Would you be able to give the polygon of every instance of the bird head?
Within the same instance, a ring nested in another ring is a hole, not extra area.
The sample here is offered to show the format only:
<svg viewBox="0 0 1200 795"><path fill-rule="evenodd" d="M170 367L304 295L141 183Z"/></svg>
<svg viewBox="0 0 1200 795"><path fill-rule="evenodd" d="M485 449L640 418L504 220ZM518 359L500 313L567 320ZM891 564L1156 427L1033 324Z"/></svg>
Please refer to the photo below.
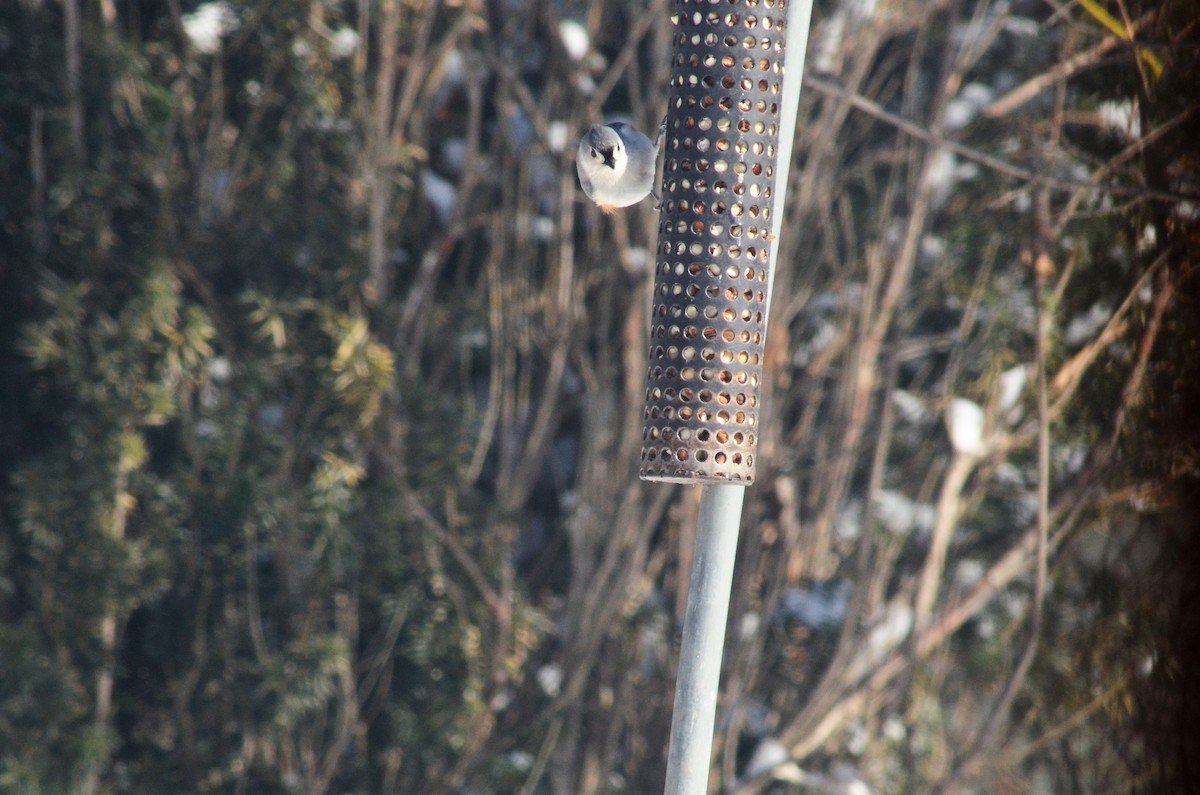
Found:
<svg viewBox="0 0 1200 795"><path fill-rule="evenodd" d="M588 165L592 171L599 172L605 168L618 172L623 171L627 156L621 137L613 127L598 124L591 126L580 141L578 155L581 161Z"/></svg>

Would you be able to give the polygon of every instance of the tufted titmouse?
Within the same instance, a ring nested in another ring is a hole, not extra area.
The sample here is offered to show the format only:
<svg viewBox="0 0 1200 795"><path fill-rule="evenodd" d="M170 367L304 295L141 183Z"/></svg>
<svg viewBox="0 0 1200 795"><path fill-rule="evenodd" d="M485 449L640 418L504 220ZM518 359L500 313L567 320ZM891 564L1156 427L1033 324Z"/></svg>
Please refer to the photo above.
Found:
<svg viewBox="0 0 1200 795"><path fill-rule="evenodd" d="M635 204L648 195L654 195L652 189L655 176L658 149L665 127L665 119L657 140L653 143L643 134L625 122L615 122L605 125L592 125L580 140L577 156L577 171L584 193L596 203L605 214L612 214L618 208Z"/></svg>

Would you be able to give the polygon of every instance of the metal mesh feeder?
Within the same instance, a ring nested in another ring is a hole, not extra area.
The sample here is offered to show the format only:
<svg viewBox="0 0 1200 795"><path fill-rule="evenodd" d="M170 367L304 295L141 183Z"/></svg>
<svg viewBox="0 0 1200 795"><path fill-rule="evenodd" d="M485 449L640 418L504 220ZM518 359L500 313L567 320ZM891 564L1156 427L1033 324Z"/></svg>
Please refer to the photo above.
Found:
<svg viewBox="0 0 1200 795"><path fill-rule="evenodd" d="M786 0L677 0L664 155L664 180L658 239L640 475L646 481L749 483L753 482L767 307L768 273L783 67Z"/></svg>

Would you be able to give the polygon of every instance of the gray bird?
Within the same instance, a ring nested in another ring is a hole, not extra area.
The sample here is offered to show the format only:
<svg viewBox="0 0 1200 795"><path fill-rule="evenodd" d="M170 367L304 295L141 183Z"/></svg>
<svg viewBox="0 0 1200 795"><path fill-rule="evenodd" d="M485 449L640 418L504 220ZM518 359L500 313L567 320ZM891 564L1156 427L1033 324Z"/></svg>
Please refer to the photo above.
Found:
<svg viewBox="0 0 1200 795"><path fill-rule="evenodd" d="M656 172L657 153L665 127L660 127L658 139L654 142L625 122L614 122L606 125L592 125L581 138L577 154L577 171L583 191L605 214L612 214L618 208L632 205L651 195Z"/></svg>

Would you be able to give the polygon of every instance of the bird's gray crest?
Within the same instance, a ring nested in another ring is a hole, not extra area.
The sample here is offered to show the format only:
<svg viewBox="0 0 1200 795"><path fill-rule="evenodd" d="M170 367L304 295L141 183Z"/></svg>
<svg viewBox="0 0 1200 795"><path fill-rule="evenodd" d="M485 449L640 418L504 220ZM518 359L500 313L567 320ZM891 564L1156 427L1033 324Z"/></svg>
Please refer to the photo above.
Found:
<svg viewBox="0 0 1200 795"><path fill-rule="evenodd" d="M621 143L621 138L617 131L621 128L629 126L621 122L607 125L595 124L588 129L585 138L587 144L597 149L607 149Z"/></svg>

